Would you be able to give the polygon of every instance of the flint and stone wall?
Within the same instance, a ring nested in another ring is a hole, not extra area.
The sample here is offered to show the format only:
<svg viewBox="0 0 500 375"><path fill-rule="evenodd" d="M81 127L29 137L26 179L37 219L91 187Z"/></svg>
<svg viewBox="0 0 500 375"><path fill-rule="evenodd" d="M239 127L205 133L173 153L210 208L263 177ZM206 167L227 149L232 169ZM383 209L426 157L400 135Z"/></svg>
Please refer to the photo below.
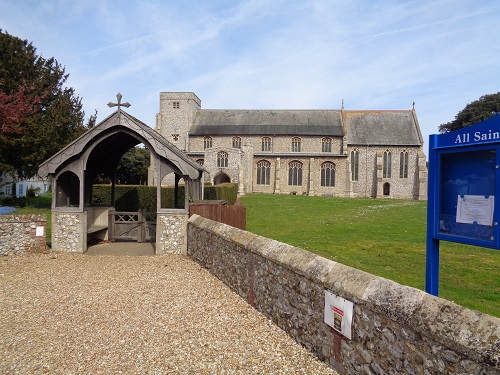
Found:
<svg viewBox="0 0 500 375"><path fill-rule="evenodd" d="M341 374L474 374L491 375L500 373L500 319L459 306L449 301L432 296L422 291L393 282L326 259L306 251L194 215L188 221L188 255L207 269L293 337L298 342L313 352ZM325 289L354 303L352 339L348 339L324 323Z"/></svg>
<svg viewBox="0 0 500 375"><path fill-rule="evenodd" d="M187 247L186 229L187 227L188 213L171 213L165 214L161 213L157 213L156 244L156 254L186 254Z"/></svg>
<svg viewBox="0 0 500 375"><path fill-rule="evenodd" d="M0 255L16 254L28 251L44 251L46 247L46 225L47 219L46 215L41 214L37 215L0 215ZM37 236L37 226L39 229L39 236Z"/></svg>
<svg viewBox="0 0 500 375"><path fill-rule="evenodd" d="M87 250L87 212L58 212L52 211L52 251L73 252L82 253Z"/></svg>

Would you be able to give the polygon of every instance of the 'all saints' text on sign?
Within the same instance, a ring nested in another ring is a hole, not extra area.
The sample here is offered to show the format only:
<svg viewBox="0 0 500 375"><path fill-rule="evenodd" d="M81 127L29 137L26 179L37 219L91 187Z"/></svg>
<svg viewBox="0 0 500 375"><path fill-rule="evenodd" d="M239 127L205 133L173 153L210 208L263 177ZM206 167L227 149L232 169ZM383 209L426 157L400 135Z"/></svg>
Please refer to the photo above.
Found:
<svg viewBox="0 0 500 375"><path fill-rule="evenodd" d="M474 142L494 140L500 140L500 132L496 131L488 130L490 131L486 132L477 131L473 133L471 138L471 133L458 134L455 140L455 144L458 144Z"/></svg>

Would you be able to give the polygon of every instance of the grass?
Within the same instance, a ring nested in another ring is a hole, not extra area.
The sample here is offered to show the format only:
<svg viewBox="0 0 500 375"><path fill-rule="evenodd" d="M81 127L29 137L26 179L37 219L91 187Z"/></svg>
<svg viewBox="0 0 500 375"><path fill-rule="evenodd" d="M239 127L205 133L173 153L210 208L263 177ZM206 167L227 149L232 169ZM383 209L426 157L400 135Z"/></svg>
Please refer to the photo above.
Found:
<svg viewBox="0 0 500 375"><path fill-rule="evenodd" d="M258 194L244 196L241 203L247 207L247 230L257 234L296 246L349 266L423 290L425 289L426 218L427 203L422 201L338 198ZM500 317L500 251L448 242L440 241L440 297L453 301L463 306Z"/></svg>

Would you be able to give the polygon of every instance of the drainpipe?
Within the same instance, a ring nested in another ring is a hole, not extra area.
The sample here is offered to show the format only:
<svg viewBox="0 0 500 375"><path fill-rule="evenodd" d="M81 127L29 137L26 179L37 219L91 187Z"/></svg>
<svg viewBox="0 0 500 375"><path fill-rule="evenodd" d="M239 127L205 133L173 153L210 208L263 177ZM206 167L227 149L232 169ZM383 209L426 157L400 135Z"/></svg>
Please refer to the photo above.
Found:
<svg viewBox="0 0 500 375"><path fill-rule="evenodd" d="M367 197L367 193L368 177L368 145L366 145L365 148L365 198ZM375 172L376 174L377 172L377 166L374 167L376 167ZM371 193L370 196L371 198Z"/></svg>
<svg viewBox="0 0 500 375"><path fill-rule="evenodd" d="M202 173L201 188L201 200L204 200L204 178L205 172L203 169Z"/></svg>

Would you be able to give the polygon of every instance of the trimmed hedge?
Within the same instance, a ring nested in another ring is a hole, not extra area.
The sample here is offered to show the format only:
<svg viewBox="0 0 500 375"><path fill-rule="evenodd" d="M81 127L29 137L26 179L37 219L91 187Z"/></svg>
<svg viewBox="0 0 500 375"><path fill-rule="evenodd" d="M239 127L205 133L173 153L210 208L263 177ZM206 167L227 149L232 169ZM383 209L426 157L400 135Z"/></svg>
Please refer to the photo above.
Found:
<svg viewBox="0 0 500 375"><path fill-rule="evenodd" d="M226 200L228 203L228 205L233 205L236 201L238 189L238 185L234 183L224 183L219 185L211 186L205 186L204 193L204 200Z"/></svg>
<svg viewBox="0 0 500 375"><path fill-rule="evenodd" d="M136 211L140 209L145 209L150 212L155 212L157 203L156 194L156 186L128 185L117 185L115 188L115 209L118 211ZM225 200L230 204L234 204L237 196L238 185L233 183L227 183L214 186L205 186L204 195L204 200ZM161 191L162 199L162 208L184 208L184 186L179 186L177 197L177 207L174 206L174 195L175 191L174 187L162 187ZM92 191L92 204L97 205L111 205L111 185L106 185L94 184Z"/></svg>
<svg viewBox="0 0 500 375"><path fill-rule="evenodd" d="M47 193L37 197L22 197L10 196L0 197L0 206L11 206L21 208L29 207L38 208L51 208L52 197L51 193Z"/></svg>

